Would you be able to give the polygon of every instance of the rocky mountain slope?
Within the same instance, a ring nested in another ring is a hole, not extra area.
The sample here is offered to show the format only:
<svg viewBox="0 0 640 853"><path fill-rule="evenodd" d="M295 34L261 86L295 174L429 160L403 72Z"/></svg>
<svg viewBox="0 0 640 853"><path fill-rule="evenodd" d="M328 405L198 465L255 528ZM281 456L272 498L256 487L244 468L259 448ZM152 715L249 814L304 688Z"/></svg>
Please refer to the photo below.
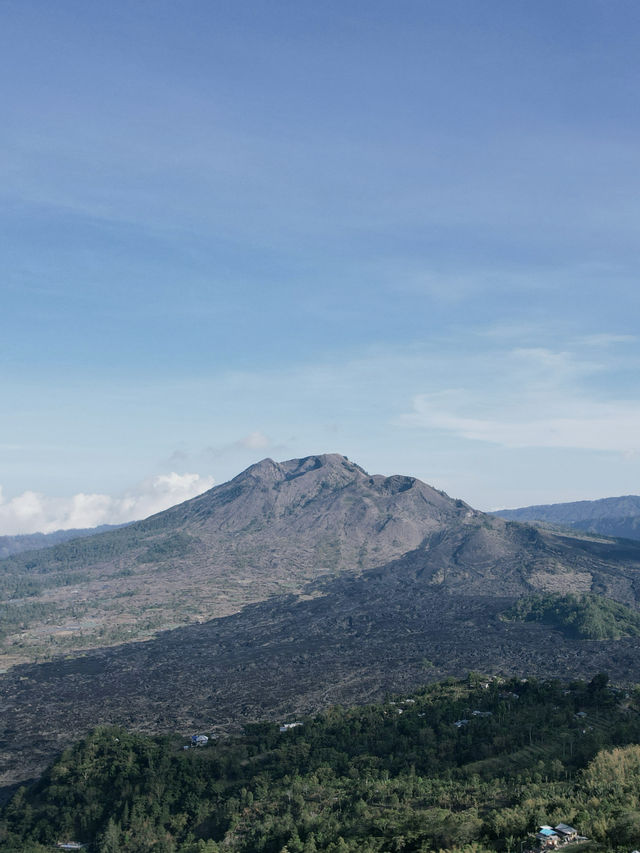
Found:
<svg viewBox="0 0 640 853"><path fill-rule="evenodd" d="M57 752L99 723L114 723L142 731L229 731L250 720L287 718L298 713L311 713L330 704L372 701L391 691L409 690L431 680L475 670L492 673L532 675L570 679L607 670L616 683L640 680L640 643L636 638L613 641L580 641L539 624L505 622L501 616L515 595L502 594L498 572L481 595L482 582L465 563L443 579L422 548L404 558L356 577L348 574L311 583L301 596L289 595L248 607L234 615L164 633L151 641L92 651L82 657L16 667L0 679L1 706L0 763L5 784L39 774ZM626 571L629 589L637 587L639 548ZM510 571L511 592L518 587L519 567ZM592 569L590 556L583 555Z"/></svg>
<svg viewBox="0 0 640 853"><path fill-rule="evenodd" d="M244 721L312 711L333 702L362 702L450 674L459 675L471 670L573 678L607 670L615 681L640 681L640 640L628 637L616 640L578 640L544 624L505 621L504 612L522 596L540 592L601 594L637 610L640 599L640 543L561 535L481 514L413 479L372 477L342 457L312 457L281 464L265 461L224 486L137 526L136 554L145 554L169 535L212 540L227 555L240 545L251 550L251 563L243 577L295 570L299 589L246 606L235 614L161 633L153 640L94 650L70 659L59 657L47 663L18 666L0 678L0 761L6 784L38 773L57 751L100 722L116 723L145 731L232 729ZM169 575L164 568L157 575L161 584ZM131 534L131 527L108 536ZM130 559L124 547L117 559ZM232 506L245 513L239 519Z"/></svg>
<svg viewBox="0 0 640 853"><path fill-rule="evenodd" d="M0 668L77 649L112 644L151 636L159 630L226 615L270 596L295 591L320 576L380 566L419 546L429 537L472 520L477 514L462 501L454 501L416 478L371 476L341 455L329 454L277 463L268 458L197 498L124 528L0 561Z"/></svg>
<svg viewBox="0 0 640 853"><path fill-rule="evenodd" d="M640 540L640 496L629 495L590 501L584 501L532 506L510 510L499 510L493 514L509 520L524 522L541 522L566 527L599 535Z"/></svg>

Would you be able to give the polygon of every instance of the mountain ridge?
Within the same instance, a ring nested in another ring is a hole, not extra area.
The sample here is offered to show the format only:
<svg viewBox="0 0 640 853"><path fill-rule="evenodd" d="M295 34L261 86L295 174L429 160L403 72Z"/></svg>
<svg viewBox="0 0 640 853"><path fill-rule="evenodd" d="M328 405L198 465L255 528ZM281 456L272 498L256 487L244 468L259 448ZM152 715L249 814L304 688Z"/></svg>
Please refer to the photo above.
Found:
<svg viewBox="0 0 640 853"><path fill-rule="evenodd" d="M535 522L553 524L598 535L603 535L618 538L640 539L640 495L625 495L624 496L603 498L591 501L581 501L535 505L513 509L496 510L492 514L506 519L523 522Z"/></svg>
<svg viewBox="0 0 640 853"><path fill-rule="evenodd" d="M41 550L77 538L83 538L127 526L124 524L105 524L90 528L81 528L61 529L47 533L41 532L26 534L0 535L0 559L27 551Z"/></svg>

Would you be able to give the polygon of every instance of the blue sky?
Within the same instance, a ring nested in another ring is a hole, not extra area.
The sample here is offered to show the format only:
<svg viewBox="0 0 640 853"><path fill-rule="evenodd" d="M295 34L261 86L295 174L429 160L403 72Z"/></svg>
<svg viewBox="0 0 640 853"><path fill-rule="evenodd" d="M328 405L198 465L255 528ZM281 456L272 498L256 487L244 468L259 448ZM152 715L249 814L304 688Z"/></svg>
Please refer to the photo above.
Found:
<svg viewBox="0 0 640 853"><path fill-rule="evenodd" d="M121 519L191 495L268 455L278 459L323 452L343 452L372 472L413 474L483 509L640 492L639 254L640 192L638 3L597 0L471 2L164 2L4 2L0 6L0 60L4 131L0 137L0 378L0 533Z"/></svg>

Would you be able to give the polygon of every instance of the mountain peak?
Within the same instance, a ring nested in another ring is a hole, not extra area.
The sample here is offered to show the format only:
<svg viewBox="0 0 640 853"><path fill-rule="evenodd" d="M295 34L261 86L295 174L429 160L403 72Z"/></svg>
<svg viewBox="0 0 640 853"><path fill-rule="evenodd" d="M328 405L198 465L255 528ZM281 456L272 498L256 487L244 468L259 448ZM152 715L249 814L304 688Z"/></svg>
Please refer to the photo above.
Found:
<svg viewBox="0 0 640 853"><path fill-rule="evenodd" d="M154 619L172 625L191 620L195 601L200 619L227 614L281 591L300 590L306 583L324 575L378 568L421 546L449 528L468 524L469 508L413 477L372 475L340 453L312 455L280 462L267 458L252 465L237 476L188 501L116 531L101 534L11 563L18 579L28 569L52 585L55 573L76 568L111 591L100 600L108 603L96 624L101 627L111 619L110 601L120 608L123 591L129 595L126 623L130 638L143 634L137 626L140 608L148 605L147 589L153 586ZM41 636L34 630L34 644Z"/></svg>
<svg viewBox="0 0 640 853"><path fill-rule="evenodd" d="M314 479L334 479L349 480L360 477L368 477L367 472L344 456L336 453L330 453L309 456L287 460L279 463L268 457L250 466L234 478L233 483L249 479L257 480L266 485L272 485L280 481L290 481L307 474L314 474Z"/></svg>
<svg viewBox="0 0 640 853"><path fill-rule="evenodd" d="M284 475L282 470L282 466L268 457L258 462L253 464L236 476L231 482L235 482L239 480L251 477L255 479L267 481L276 481L282 479Z"/></svg>

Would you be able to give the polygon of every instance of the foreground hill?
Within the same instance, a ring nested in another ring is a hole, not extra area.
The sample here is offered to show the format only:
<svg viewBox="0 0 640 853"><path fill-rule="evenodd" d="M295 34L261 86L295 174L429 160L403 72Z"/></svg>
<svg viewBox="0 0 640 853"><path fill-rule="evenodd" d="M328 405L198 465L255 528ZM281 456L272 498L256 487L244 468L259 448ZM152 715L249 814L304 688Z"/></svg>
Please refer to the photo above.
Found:
<svg viewBox="0 0 640 853"><path fill-rule="evenodd" d="M522 522L543 522L601 535L640 540L640 496L629 495L596 500L532 506L510 510L499 510L494 514L506 519Z"/></svg>
<svg viewBox="0 0 640 853"><path fill-rule="evenodd" d="M0 816L0 837L7 853L43 853L61 841L77 840L98 853L137 853L148 850L182 853L282 853L376 853L448 850L505 851L538 847L533 836L541 823L568 824L599 844L598 850L629 850L636 846L640 827L640 704L637 690L626 694L608 687L606 676L597 675L588 683L471 677L423 688L409 696L359 708L334 707L320 715L299 718L288 730L266 721L247 726L241 736L209 741L204 747L184 749L185 738L136 736L121 728L102 728L64 753L39 783L17 793Z"/></svg>
<svg viewBox="0 0 640 853"><path fill-rule="evenodd" d="M0 561L0 668L69 651L148 637L158 630L231 614L246 605L281 593L298 592L306 583L324 575L359 571L382 565L419 546L429 537L468 523L478 515L463 502L451 498L412 477L371 475L341 455L329 454L277 463L268 458L195 499L123 528Z"/></svg>

